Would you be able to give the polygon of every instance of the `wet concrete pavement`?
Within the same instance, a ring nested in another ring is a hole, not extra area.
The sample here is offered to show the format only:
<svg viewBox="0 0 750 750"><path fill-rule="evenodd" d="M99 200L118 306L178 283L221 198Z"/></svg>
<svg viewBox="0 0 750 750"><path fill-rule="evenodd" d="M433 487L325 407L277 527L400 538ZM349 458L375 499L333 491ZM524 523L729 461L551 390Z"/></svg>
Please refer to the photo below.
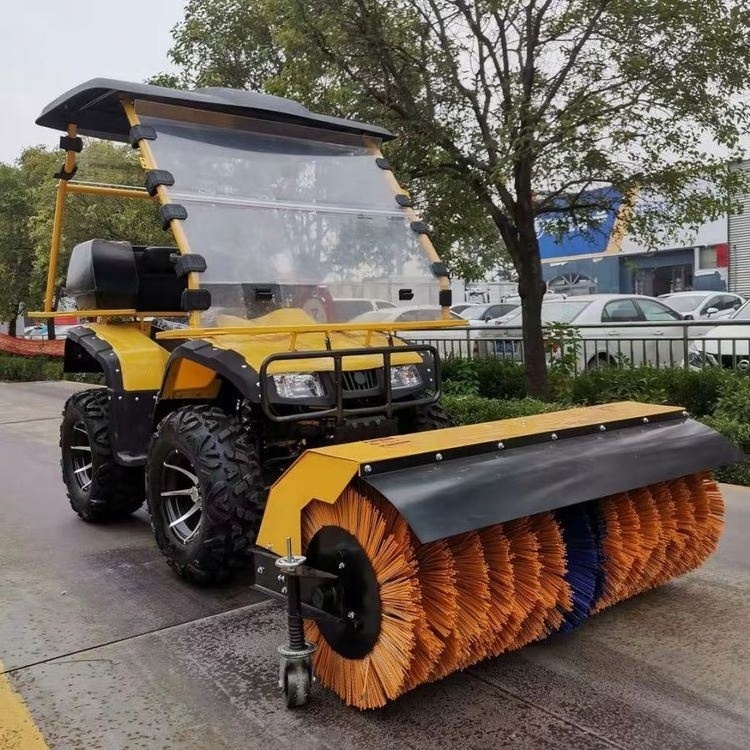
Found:
<svg viewBox="0 0 750 750"><path fill-rule="evenodd" d="M59 384L0 384L0 661L51 748L164 748L394 748L540 748L568 746L582 748L750 748L750 546L750 490L725 487L728 526L718 552L702 569L593 618L578 631L484 664L415 691L378 712L358 713L318 686L310 706L292 713L284 708L278 688L275 648L284 639L284 613L277 604L259 601L242 580L220 589L196 589L175 578L158 553L143 510L126 523L105 527L83 524L69 508L59 476L57 438L59 415L65 398L79 385Z"/></svg>

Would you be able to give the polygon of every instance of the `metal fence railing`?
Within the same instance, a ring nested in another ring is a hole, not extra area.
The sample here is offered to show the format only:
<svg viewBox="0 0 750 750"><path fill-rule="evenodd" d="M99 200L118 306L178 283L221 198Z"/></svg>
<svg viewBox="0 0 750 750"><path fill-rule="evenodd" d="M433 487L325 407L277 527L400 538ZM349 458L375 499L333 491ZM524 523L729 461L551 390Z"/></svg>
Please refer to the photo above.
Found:
<svg viewBox="0 0 750 750"><path fill-rule="evenodd" d="M705 367L724 367L750 372L750 321L713 320L655 322L599 323L549 327L545 334L549 361L564 359L570 369L575 372L604 367L633 367L644 366L701 369ZM442 358L451 357L469 358L490 357L523 363L523 342L521 329L506 329L489 325L428 332L401 332L399 336L411 342L435 346ZM739 325L747 328L743 335L722 335L722 328Z"/></svg>

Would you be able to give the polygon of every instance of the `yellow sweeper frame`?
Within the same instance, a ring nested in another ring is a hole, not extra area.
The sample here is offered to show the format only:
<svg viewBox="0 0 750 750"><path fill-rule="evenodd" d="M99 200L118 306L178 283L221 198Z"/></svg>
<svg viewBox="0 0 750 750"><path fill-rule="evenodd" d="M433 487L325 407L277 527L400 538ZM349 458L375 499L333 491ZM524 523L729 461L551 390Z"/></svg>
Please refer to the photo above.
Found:
<svg viewBox="0 0 750 750"><path fill-rule="evenodd" d="M372 709L423 683L559 631L571 630L600 609L698 566L716 546L722 523L721 497L708 472L745 457L725 439L678 408L625 402L455 428L437 403L440 393L439 359L431 346L409 346L393 338L398 331L464 326L467 322L449 320L447 275L427 234L410 222L438 280L443 320L420 323L312 324L298 309L280 308L252 321L219 315L217 328L201 327L199 313L155 312L162 316L188 315L187 328L146 331L150 314L130 309L82 310L77 315L101 320L71 332L65 350L74 372L103 371L108 388L76 393L66 405L61 432L63 474L73 509L86 520L114 520L141 507L144 483L156 540L171 565L189 581L222 580L251 556L255 588L287 602L289 643L279 647L281 684L289 707L307 703L314 667L320 680L351 705ZM72 181L80 134L106 136L138 145L143 170L160 171L150 143L133 104L140 100L226 115L263 113L270 122L290 122L361 137L409 220L417 219L407 195L383 163L378 141L392 136L376 126L317 115L293 102L243 91L180 91L95 78L47 106L37 123L67 131L65 162L57 192L43 317L52 317L66 199L72 194L150 199L149 190ZM93 504L77 476L91 468L99 440L118 441L96 459L108 472L93 472L88 482L100 481ZM175 210L164 213L181 256L193 251ZM163 209L172 203L169 187L160 183L152 193ZM393 398L395 367L409 383ZM188 272L187 291L199 289L199 274ZM304 402L293 400L301 383Z"/></svg>

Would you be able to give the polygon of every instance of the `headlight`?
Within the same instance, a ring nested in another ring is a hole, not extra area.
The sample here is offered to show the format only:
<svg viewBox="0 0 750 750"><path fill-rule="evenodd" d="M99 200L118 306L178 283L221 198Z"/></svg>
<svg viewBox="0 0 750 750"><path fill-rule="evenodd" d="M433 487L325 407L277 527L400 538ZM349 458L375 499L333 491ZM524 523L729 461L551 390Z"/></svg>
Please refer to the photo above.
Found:
<svg viewBox="0 0 750 750"><path fill-rule="evenodd" d="M412 365L403 365L391 367L390 372L391 388L394 390L415 387L421 385L422 379L416 366Z"/></svg>
<svg viewBox="0 0 750 750"><path fill-rule="evenodd" d="M314 373L284 373L286 374L273 375L273 380L276 391L281 398L291 399L308 398L318 398L324 396L324 390L318 374Z"/></svg>

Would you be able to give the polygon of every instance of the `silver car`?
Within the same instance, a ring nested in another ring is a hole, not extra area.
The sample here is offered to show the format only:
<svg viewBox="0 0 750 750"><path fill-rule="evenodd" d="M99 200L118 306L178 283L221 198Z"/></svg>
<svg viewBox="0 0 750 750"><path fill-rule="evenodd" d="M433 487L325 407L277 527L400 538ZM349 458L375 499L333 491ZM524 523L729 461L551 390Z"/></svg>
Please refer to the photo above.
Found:
<svg viewBox="0 0 750 750"><path fill-rule="evenodd" d="M732 313L744 304L745 300L739 295L727 292L703 291L687 291L661 295L658 297L671 307L681 313L686 320L710 319L722 319L730 317Z"/></svg>
<svg viewBox="0 0 750 750"><path fill-rule="evenodd" d="M610 366L622 363L635 365L648 364L658 366L668 366L679 363L684 357L682 353L683 327L676 324L683 319L682 315L662 301L649 296L620 294L576 295L563 300L544 301L542 307L542 323L546 326L560 324L574 328L586 325L577 329L580 339L576 347L576 365L579 370ZM485 337L494 339L496 356L522 360L522 316L520 310L495 326L488 327ZM558 350L570 350L571 341L562 341ZM633 326L632 323L660 323L655 326ZM554 351L556 342L551 342Z"/></svg>

